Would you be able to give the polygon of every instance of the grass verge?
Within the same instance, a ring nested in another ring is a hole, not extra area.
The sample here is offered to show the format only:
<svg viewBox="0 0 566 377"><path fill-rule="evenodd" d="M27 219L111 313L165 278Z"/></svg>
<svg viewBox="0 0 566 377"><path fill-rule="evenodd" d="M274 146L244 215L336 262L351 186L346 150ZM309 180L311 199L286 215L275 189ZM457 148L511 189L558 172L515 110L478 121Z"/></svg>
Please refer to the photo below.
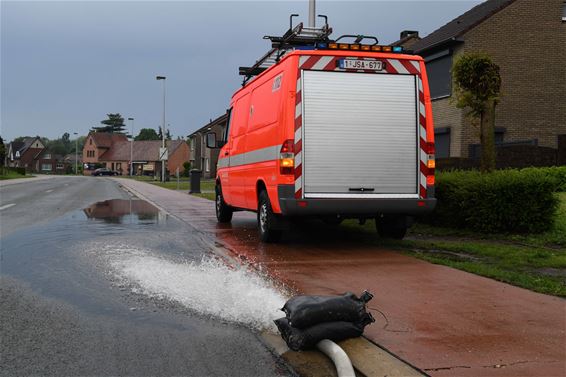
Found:
<svg viewBox="0 0 566 377"><path fill-rule="evenodd" d="M177 190L188 191L190 188L190 181L186 178L180 179L178 184L175 178L172 177L170 181L166 182L155 181L153 177L145 176L137 176L132 179L148 183L161 187L173 190ZM203 193L203 197L208 196L210 191L214 192L214 187L215 183L214 180L201 180L201 186L200 188ZM201 194L193 194L197 196L201 196ZM214 194L212 194L212 198L214 198ZM123 178L129 178L128 176Z"/></svg>
<svg viewBox="0 0 566 377"><path fill-rule="evenodd" d="M8 173L1 175L0 176L0 180L16 179L21 178L33 178L33 176L29 175L23 175L15 173L9 172Z"/></svg>

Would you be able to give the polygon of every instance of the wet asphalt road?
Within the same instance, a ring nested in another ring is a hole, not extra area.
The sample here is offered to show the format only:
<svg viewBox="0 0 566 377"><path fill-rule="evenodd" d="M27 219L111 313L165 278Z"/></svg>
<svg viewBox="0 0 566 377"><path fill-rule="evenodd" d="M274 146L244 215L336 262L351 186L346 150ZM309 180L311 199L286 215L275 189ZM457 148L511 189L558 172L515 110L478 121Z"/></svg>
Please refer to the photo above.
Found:
<svg viewBox="0 0 566 377"><path fill-rule="evenodd" d="M243 326L200 313L162 297L139 294L139 287L117 277L108 261L142 258L139 250L180 263L199 261L208 251L187 226L161 213L153 207L132 197L111 180L104 178L78 177L62 177L42 181L25 183L0 188L1 267L0 300L0 375L180 375L203 376L278 376L291 374L286 365L266 348L256 333Z"/></svg>

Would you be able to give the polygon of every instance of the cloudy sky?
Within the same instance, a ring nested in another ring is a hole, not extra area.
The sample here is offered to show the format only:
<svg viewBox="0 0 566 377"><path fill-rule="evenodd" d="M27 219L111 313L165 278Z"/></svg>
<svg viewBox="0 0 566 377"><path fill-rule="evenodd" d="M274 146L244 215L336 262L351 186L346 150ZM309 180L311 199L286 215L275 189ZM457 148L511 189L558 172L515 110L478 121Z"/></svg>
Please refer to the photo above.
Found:
<svg viewBox="0 0 566 377"><path fill-rule="evenodd" d="M71 1L59 2L1 1L1 135L7 142L17 136L38 135L55 138L66 132L85 135L109 113L119 112L125 117L135 117L135 128L156 127L161 123L162 100L161 83L155 80L156 75L167 76L167 121L174 136L185 136L224 112L232 94L240 85L239 66L250 65L271 47L261 36L282 34L288 27L289 13L300 13L300 21L306 21L308 13L308 0L279 2L271 1L244 2L240 1L170 1ZM317 13L328 15L335 37L344 34L376 35L383 44L398 39L400 30L417 30L424 36L482 1L455 0L449 1L398 1L317 1Z"/></svg>

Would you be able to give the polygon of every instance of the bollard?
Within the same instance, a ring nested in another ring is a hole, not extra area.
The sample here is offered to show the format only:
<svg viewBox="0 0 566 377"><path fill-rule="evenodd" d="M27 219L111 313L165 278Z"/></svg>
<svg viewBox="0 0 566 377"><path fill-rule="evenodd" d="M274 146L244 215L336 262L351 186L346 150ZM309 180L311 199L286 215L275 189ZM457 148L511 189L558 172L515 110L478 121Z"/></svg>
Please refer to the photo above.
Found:
<svg viewBox="0 0 566 377"><path fill-rule="evenodd" d="M200 188L200 183L202 171L196 169L192 169L190 172L190 187L189 194L196 193L201 193Z"/></svg>

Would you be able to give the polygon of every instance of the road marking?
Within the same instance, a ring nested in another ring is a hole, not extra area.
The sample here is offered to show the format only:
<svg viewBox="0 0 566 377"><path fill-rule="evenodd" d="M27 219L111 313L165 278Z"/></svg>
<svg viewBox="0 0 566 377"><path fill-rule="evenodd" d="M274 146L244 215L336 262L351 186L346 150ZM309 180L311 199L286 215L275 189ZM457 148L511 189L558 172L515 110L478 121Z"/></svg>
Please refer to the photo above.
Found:
<svg viewBox="0 0 566 377"><path fill-rule="evenodd" d="M49 193L53 191L53 189L49 189L51 190L47 190L44 192Z"/></svg>
<svg viewBox="0 0 566 377"><path fill-rule="evenodd" d="M14 203L10 204L8 204L1 206L0 205L0 210L3 210L11 207L17 205Z"/></svg>

